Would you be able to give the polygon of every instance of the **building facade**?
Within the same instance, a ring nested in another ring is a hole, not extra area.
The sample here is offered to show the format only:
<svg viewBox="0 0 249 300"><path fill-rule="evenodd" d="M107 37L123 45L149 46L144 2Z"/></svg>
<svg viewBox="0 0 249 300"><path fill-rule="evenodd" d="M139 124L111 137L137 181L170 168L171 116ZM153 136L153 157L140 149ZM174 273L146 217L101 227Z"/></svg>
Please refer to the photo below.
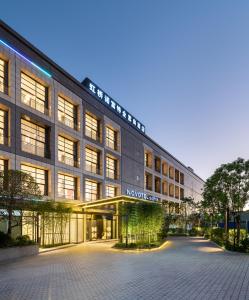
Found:
<svg viewBox="0 0 249 300"><path fill-rule="evenodd" d="M70 226L70 241L78 242L98 238L118 238L118 213L115 204L126 199L136 199L143 201L154 201L166 203L176 213L183 197L191 197L199 202L204 181L191 170L146 135L144 125L89 79L79 82L4 23L0 22L0 170L17 169L31 174L39 185L41 192L45 199L66 202L78 209L82 214L74 216Z"/></svg>

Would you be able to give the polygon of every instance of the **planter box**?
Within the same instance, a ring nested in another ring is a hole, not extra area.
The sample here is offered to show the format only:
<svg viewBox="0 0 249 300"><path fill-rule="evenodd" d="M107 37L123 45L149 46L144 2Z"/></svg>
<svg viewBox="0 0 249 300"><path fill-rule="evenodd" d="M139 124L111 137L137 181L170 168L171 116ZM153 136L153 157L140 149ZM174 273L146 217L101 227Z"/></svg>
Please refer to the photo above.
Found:
<svg viewBox="0 0 249 300"><path fill-rule="evenodd" d="M18 258L28 256L37 255L39 252L39 246L37 245L27 245L29 246L15 247L11 247L0 249L0 262L3 262Z"/></svg>

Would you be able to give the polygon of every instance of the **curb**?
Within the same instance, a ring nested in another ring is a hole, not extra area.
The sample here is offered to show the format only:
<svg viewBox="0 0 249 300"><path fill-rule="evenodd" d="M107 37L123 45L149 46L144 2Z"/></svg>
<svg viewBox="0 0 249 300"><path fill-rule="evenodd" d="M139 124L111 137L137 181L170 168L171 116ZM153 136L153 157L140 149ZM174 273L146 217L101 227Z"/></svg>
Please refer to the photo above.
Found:
<svg viewBox="0 0 249 300"><path fill-rule="evenodd" d="M69 245L64 245L56 247L46 248L41 248L39 249L39 253L37 254L41 254L54 251L60 250L76 246L79 244L67 244Z"/></svg>

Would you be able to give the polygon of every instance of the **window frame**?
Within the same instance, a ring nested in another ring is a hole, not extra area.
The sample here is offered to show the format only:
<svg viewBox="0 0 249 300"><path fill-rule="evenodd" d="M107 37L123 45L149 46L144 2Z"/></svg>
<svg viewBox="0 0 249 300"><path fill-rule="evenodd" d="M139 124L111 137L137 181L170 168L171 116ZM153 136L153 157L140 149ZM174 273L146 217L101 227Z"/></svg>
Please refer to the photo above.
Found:
<svg viewBox="0 0 249 300"><path fill-rule="evenodd" d="M59 198L63 198L69 200L77 200L77 177L76 177L58 172L57 179L58 179L57 186L57 190L58 196ZM73 198L69 197L66 195L66 191L70 191L68 192L73 194ZM62 191L63 189L63 194L60 194L59 190L60 186L60 183L64 183L63 184L61 187ZM69 182L72 183L73 181L73 186L71 183L71 189L69 188L70 186ZM60 177L61 179L63 181L60 181ZM68 180L70 180L66 182L66 179Z"/></svg>
<svg viewBox="0 0 249 300"><path fill-rule="evenodd" d="M106 126L105 129L106 129L105 142L106 146L113 150L117 151L118 149L118 132L110 127L111 126ZM113 134L110 134L111 133Z"/></svg>
<svg viewBox="0 0 249 300"><path fill-rule="evenodd" d="M113 157L109 155L106 155L105 168L106 166L106 177L113 180L117 180L118 178L118 159ZM114 175L111 175L112 174Z"/></svg>
<svg viewBox="0 0 249 300"><path fill-rule="evenodd" d="M21 171L22 171L32 176L39 187L42 186L44 187L44 194L40 188L41 194L41 195L46 196L48 196L48 170L43 169L35 166L31 166L24 163L21 163ZM38 170L44 172L44 179L41 180L44 180L44 184L40 183L37 182L37 177L38 173L37 172ZM31 171L23 170L23 167L26 167L34 170L33 172ZM33 175L34 173L35 175L35 176Z"/></svg>
<svg viewBox="0 0 249 300"><path fill-rule="evenodd" d="M0 92L1 92L7 95L10 93L8 93L9 91L9 61L6 60L2 58L0 58ZM1 88L1 81L2 83L3 88ZM4 70L1 70L2 69Z"/></svg>
<svg viewBox="0 0 249 300"><path fill-rule="evenodd" d="M77 142L67 138L64 136L59 134L58 137L58 161L67 165L75 167L78 167L78 155L77 146L78 148ZM64 159L60 159L60 154L63 158L64 156ZM70 146L70 143L71 144L73 145ZM71 160L71 164L70 162Z"/></svg>
<svg viewBox="0 0 249 300"><path fill-rule="evenodd" d="M21 151L26 152L40 157L44 157L48 158L49 157L48 153L49 145L47 134L47 130L46 128L31 121L24 119L26 118L21 118ZM32 145L35 149L35 153L31 151L28 151L23 149L24 143L23 138L27 138L27 140L31 140L34 141L34 145L30 142L26 142L26 145ZM43 155L38 154L36 150L40 149L43 151ZM31 130L26 130L32 128L31 126L32 124L34 132L29 131ZM43 148L37 145L38 144L42 144ZM29 126L24 124L22 123L24 122L29 124ZM41 137L40 141L38 138L36 138L40 136ZM35 138L31 136L35 134ZM23 130L24 131L26 132L24 134ZM25 126L25 128L22 127ZM41 129L43 130L38 130Z"/></svg>
<svg viewBox="0 0 249 300"><path fill-rule="evenodd" d="M85 170L94 174L102 175L101 174L101 161L100 156L101 158L101 152L88 146L86 146L85 149Z"/></svg>
<svg viewBox="0 0 249 300"><path fill-rule="evenodd" d="M26 105L46 115L49 115L49 106L48 87L44 84L40 83L39 81L35 79L31 76L26 74L25 72L21 72L21 79L20 77L21 82L20 86L21 92L21 102ZM29 101L30 103L24 101L25 93L30 97ZM39 104L41 109L39 109L38 110ZM44 97L42 97L43 92L44 93ZM41 95L40 97L38 96Z"/></svg>
<svg viewBox="0 0 249 300"><path fill-rule="evenodd" d="M84 182L84 189L85 187L84 194L84 200L88 202L90 202L94 201L99 200L100 196L100 183L98 182L87 178ZM95 188L93 188L93 185L95 185ZM96 191L96 193L93 193L93 191ZM87 195L90 195L90 197L87 197Z"/></svg>
<svg viewBox="0 0 249 300"><path fill-rule="evenodd" d="M60 95L59 94L57 98L58 108L58 112L57 117L58 115L58 121L72 129L77 130L78 130L78 117L77 119L78 111L78 106L67 100L62 96ZM60 112L62 117L63 115L65 119L65 120L60 119ZM68 120L69 124L71 123L73 124L69 125L66 123L66 120ZM71 112L70 110L71 107Z"/></svg>
<svg viewBox="0 0 249 300"><path fill-rule="evenodd" d="M100 124L100 120L98 118L87 112L85 114L85 136L92 139L93 140L100 142L101 140Z"/></svg>

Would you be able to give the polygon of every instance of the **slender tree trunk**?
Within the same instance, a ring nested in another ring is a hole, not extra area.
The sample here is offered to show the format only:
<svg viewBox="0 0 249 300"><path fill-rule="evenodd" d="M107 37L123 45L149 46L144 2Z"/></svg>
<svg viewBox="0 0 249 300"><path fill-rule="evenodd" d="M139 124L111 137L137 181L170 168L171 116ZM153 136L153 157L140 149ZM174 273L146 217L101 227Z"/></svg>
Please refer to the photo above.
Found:
<svg viewBox="0 0 249 300"><path fill-rule="evenodd" d="M237 215L236 218L236 223L237 231L237 235L236 242L239 247L240 241L240 215Z"/></svg>
<svg viewBox="0 0 249 300"><path fill-rule="evenodd" d="M229 236L229 209L227 206L225 213L225 223L224 221L225 225L224 223L225 231L225 240L227 243Z"/></svg>
<svg viewBox="0 0 249 300"><path fill-rule="evenodd" d="M7 233L11 238L12 230L12 213L13 211L11 205L8 207L8 229Z"/></svg>

